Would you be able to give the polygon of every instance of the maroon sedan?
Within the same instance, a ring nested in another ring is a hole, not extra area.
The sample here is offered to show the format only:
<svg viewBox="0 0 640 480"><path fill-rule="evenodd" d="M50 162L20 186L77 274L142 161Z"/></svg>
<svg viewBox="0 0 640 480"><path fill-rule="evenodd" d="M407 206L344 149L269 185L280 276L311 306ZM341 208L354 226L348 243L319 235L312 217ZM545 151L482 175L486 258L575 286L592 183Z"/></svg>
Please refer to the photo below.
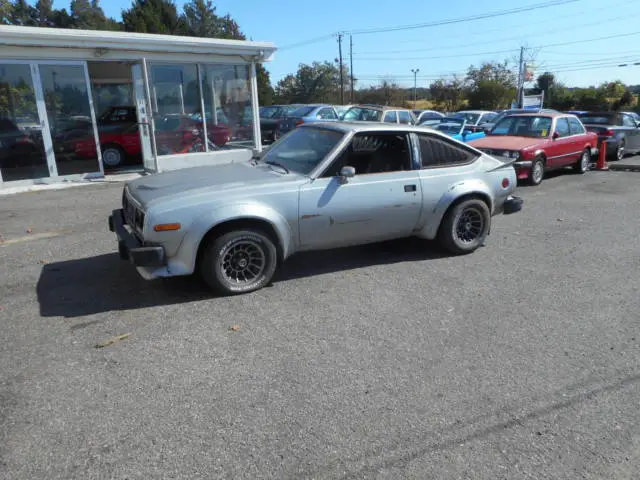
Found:
<svg viewBox="0 0 640 480"><path fill-rule="evenodd" d="M541 184L546 171L572 166L579 174L588 171L592 156L597 152L597 134L587 131L579 119L574 115L559 113L525 113L509 115L500 120L489 132L486 137L468 142L468 144L490 155L515 159L514 166L519 180L527 180L533 185Z"/></svg>

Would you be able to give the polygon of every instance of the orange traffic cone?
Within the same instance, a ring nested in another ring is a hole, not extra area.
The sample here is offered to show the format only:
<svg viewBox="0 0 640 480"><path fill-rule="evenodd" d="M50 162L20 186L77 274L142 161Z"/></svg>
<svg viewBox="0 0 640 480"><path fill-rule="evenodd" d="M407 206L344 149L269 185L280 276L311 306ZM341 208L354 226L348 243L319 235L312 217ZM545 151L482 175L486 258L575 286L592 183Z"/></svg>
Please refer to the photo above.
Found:
<svg viewBox="0 0 640 480"><path fill-rule="evenodd" d="M601 144L598 157L596 164L595 171L608 171L609 167L606 159L607 151L606 153L607 142L603 141Z"/></svg>

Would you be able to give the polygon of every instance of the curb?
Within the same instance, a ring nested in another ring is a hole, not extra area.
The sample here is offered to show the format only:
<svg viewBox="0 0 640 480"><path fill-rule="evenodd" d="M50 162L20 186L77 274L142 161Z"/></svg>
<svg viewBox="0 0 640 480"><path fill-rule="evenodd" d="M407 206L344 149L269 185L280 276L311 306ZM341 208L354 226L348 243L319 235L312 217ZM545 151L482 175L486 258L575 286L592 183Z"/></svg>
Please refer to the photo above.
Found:
<svg viewBox="0 0 640 480"><path fill-rule="evenodd" d="M610 170L623 171L640 172L640 165L624 164L615 163L611 163L610 162L609 167Z"/></svg>

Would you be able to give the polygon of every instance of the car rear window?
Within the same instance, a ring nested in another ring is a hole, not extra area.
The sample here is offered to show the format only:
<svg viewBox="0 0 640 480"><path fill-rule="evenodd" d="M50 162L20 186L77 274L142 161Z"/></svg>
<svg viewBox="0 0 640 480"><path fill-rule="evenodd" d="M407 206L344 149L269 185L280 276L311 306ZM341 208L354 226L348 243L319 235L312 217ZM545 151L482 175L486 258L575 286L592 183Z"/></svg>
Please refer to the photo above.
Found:
<svg viewBox="0 0 640 480"><path fill-rule="evenodd" d="M613 123L613 116L598 115L600 116L592 116L580 115L579 117L583 124L601 124L605 125Z"/></svg>
<svg viewBox="0 0 640 480"><path fill-rule="evenodd" d="M289 115L293 117L304 117L308 115L314 110L318 107L310 106L305 106L307 107L302 107L295 110L291 113Z"/></svg>

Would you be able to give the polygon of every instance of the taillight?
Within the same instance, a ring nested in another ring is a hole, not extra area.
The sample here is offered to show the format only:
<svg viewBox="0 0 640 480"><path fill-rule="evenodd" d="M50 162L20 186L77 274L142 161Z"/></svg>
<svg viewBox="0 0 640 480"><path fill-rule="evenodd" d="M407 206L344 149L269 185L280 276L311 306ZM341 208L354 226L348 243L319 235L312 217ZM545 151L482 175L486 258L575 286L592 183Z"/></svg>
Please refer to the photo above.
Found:
<svg viewBox="0 0 640 480"><path fill-rule="evenodd" d="M302 125L304 122L304 120L302 119L300 119L296 121L296 126Z"/></svg>
<svg viewBox="0 0 640 480"><path fill-rule="evenodd" d="M510 182L508 178L503 178L502 183L502 187L504 188L508 188L510 184Z"/></svg>
<svg viewBox="0 0 640 480"><path fill-rule="evenodd" d="M26 144L30 143L30 141L29 137L25 136L21 136L23 137L19 137L16 139L16 143L22 144Z"/></svg>
<svg viewBox="0 0 640 480"><path fill-rule="evenodd" d="M602 136L609 137L613 137L615 134L616 133L612 130L608 129L602 133Z"/></svg>

